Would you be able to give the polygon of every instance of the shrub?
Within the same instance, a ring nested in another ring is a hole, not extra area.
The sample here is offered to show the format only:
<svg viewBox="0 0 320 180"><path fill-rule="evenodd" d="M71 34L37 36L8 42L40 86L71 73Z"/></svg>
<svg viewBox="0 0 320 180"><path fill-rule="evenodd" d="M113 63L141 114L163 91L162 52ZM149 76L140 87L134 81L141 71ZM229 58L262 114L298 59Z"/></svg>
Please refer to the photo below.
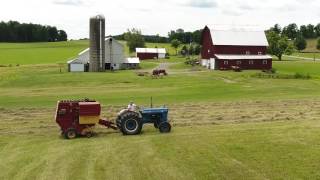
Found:
<svg viewBox="0 0 320 180"><path fill-rule="evenodd" d="M278 74L262 73L257 73L250 76L256 78L273 79L305 79L305 80L313 78L308 74L303 74L299 73L291 74Z"/></svg>

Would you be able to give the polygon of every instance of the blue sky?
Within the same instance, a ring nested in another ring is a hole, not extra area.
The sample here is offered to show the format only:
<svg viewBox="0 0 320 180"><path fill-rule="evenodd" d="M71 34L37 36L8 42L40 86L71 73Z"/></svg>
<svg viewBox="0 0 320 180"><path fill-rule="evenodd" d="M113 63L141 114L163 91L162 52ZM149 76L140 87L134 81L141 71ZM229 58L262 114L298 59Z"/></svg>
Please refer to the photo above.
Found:
<svg viewBox="0 0 320 180"><path fill-rule="evenodd" d="M52 25L57 26L58 28L66 30L70 38L80 38L88 36L88 25L89 17L98 14L104 14L107 22L106 27L106 35L112 35L119 34L133 27L141 29L144 34L155 34L166 35L172 29L182 28L186 30L194 30L202 28L207 25L215 29L252 29L261 30L266 29L276 23L283 25L293 22L297 23L298 25L311 23L314 24L320 23L320 0L110 0L17 0L12 0L8 1L3 1L0 7L0 21L16 20L23 22L28 22Z"/></svg>

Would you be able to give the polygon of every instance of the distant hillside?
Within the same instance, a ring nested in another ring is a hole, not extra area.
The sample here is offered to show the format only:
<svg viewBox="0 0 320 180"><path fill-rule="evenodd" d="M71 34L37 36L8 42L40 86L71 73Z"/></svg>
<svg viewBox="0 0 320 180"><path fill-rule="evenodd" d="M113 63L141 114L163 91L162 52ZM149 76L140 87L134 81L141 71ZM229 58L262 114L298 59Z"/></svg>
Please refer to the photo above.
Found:
<svg viewBox="0 0 320 180"><path fill-rule="evenodd" d="M318 51L316 47L317 45L317 39L308 39L307 42L307 48L302 52L320 52L319 49Z"/></svg>
<svg viewBox="0 0 320 180"><path fill-rule="evenodd" d="M308 53L312 53L316 52L320 53L319 49L318 51L316 47L317 45L317 39L315 38L313 39L306 39L307 43L307 45L306 49L301 52ZM290 42L293 44L293 41Z"/></svg>

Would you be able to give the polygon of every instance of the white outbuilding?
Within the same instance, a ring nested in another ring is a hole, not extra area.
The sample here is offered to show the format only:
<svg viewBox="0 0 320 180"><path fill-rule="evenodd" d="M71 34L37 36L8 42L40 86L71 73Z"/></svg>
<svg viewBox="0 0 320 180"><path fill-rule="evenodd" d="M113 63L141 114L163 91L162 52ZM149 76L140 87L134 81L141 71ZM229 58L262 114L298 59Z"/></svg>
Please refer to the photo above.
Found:
<svg viewBox="0 0 320 180"><path fill-rule="evenodd" d="M108 36L105 40L105 69L108 70L112 70L129 69L138 68L140 63L139 59L135 58L134 59L130 58L126 58L124 54L124 45L123 45L113 38ZM79 53L77 58L68 62L69 70L71 72L87 72L90 64L89 63L89 48L88 48L83 51Z"/></svg>

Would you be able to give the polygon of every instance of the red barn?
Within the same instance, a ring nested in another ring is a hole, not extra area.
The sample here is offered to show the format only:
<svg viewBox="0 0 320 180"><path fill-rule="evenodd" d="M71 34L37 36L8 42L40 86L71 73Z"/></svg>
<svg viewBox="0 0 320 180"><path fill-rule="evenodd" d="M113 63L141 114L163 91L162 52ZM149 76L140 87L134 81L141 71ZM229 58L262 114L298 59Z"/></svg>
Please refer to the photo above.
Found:
<svg viewBox="0 0 320 180"><path fill-rule="evenodd" d="M211 30L206 26L202 33L202 49L201 54L202 60L201 64L211 69L222 70L227 70L236 67L243 69L250 69L267 70L272 68L272 57L266 54L268 43L264 31L243 31L231 30L227 31L215 30Z"/></svg>
<svg viewBox="0 0 320 180"><path fill-rule="evenodd" d="M166 57L166 49L164 48L136 48L136 58L137 56L140 60L155 59L162 59Z"/></svg>

